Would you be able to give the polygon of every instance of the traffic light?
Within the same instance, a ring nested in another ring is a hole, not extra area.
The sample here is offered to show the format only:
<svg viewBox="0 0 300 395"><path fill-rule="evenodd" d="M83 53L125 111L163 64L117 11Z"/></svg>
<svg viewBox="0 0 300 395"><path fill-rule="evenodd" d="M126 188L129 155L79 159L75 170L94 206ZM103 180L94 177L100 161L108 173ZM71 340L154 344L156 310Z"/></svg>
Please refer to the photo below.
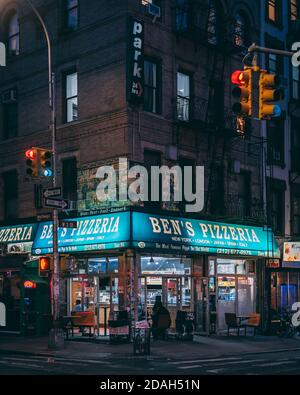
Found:
<svg viewBox="0 0 300 395"><path fill-rule="evenodd" d="M39 276L44 277L48 277L50 270L50 257L40 257L39 260Z"/></svg>
<svg viewBox="0 0 300 395"><path fill-rule="evenodd" d="M38 175L38 156L37 149L31 148L32 149L28 149L25 153L26 161L26 174L29 176L33 177L37 177Z"/></svg>
<svg viewBox="0 0 300 395"><path fill-rule="evenodd" d="M232 107L232 111L238 115L247 116L251 117L252 113L252 77L253 69L250 67L245 67L244 70L237 70L232 73L231 77L231 81L236 87L232 91L232 96L237 99L240 101L234 103Z"/></svg>
<svg viewBox="0 0 300 395"><path fill-rule="evenodd" d="M39 156L40 172L40 176L45 177L50 177L53 175L52 164L52 152L48 150L43 149L39 149Z"/></svg>
<svg viewBox="0 0 300 395"><path fill-rule="evenodd" d="M274 74L267 73L265 70L261 70L259 80L259 119L270 119L274 117L279 117L281 114L281 109L279 105L274 103L284 98L281 90L277 88L280 82L280 80L278 76Z"/></svg>

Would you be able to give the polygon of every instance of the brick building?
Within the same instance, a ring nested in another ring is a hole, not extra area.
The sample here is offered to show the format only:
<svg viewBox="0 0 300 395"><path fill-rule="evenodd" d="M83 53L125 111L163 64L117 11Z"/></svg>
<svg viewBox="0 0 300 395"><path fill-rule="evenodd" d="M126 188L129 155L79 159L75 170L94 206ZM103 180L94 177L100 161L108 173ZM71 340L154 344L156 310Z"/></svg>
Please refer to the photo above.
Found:
<svg viewBox="0 0 300 395"><path fill-rule="evenodd" d="M95 190L99 181L94 177L100 164L112 164L117 167L118 157L126 157L133 163L144 163L147 168L153 165L205 166L205 207L194 219L238 224L242 226L265 225L264 203L263 147L259 122L247 122L245 130L238 131L235 117L231 110L232 105L230 75L233 70L240 69L249 43L260 42L260 9L258 1L180 0L148 1L141 0L89 1L59 1L37 0L33 2L38 8L48 28L53 46L53 65L56 77L57 141L59 183L63 186L64 196L75 202L69 217L100 215L98 210L116 208L120 203L105 203L97 201ZM24 152L31 147L51 148L51 136L48 129L49 123L47 75L47 55L44 37L38 22L25 1L0 1L0 40L7 44L7 67L0 69L0 90L2 94L0 125L0 169L1 173L0 216L3 226L37 221L35 215L50 211L39 206L36 184L47 186L47 181L34 182L26 177ZM222 318L210 320L221 330L224 326L224 312L233 310L241 315L260 310L261 280L259 272L263 259L258 257L270 255L268 235L265 247L257 248L256 252L235 253L228 249L195 257L189 253L176 255L149 248L144 252L112 252L106 263L118 257L120 273L111 276L108 297L111 307L127 286L119 274L128 272L127 264L141 267L137 281L144 293L140 297L144 310L159 295L176 313L180 308L196 310L203 331L209 331L209 310L205 305L205 294L209 294L212 314ZM130 72L132 68L132 34L130 18L143 23L142 77L143 100L132 100ZM139 209L143 212L180 218L186 217L182 205L153 202ZM67 301L67 310L74 308L76 296L84 298L69 277L67 288L72 300ZM168 270L165 256L176 260L172 278L167 277ZM147 263L162 262L162 273L146 270ZM101 266L108 253L100 252L91 264ZM239 304L238 297L242 303L243 292L249 296L250 303ZM92 258L82 255L78 259L89 263ZM218 275L223 273L231 276L227 282ZM157 281L148 279L146 275L155 277ZM246 261L245 254L253 258ZM125 266L120 270L122 259ZM90 289L93 282L88 279Z"/></svg>

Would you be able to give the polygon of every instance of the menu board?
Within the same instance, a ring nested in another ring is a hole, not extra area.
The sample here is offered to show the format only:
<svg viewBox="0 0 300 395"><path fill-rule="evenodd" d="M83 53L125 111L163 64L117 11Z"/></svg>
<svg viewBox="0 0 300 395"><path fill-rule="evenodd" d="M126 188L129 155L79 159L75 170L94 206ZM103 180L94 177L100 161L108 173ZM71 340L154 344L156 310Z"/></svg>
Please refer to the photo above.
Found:
<svg viewBox="0 0 300 395"><path fill-rule="evenodd" d="M300 268L300 242L286 242L284 243L283 254L283 260L282 265L283 267L292 268Z"/></svg>

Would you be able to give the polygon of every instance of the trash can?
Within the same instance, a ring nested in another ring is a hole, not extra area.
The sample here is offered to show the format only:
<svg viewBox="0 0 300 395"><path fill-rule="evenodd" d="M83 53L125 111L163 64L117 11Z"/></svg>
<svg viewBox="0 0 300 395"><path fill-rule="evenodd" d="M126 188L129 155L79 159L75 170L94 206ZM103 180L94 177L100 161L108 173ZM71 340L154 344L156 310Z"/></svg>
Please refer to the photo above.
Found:
<svg viewBox="0 0 300 395"><path fill-rule="evenodd" d="M136 355L150 355L150 328L134 328L133 331L133 354Z"/></svg>

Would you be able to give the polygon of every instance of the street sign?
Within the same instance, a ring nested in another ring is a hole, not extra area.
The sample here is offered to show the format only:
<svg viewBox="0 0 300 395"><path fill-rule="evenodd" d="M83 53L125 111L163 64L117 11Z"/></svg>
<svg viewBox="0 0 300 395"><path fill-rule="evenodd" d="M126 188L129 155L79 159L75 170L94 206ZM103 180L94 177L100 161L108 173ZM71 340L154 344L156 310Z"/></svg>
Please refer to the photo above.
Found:
<svg viewBox="0 0 300 395"><path fill-rule="evenodd" d="M59 220L59 227L62 228L69 228L76 229L77 227L77 221L71 221Z"/></svg>
<svg viewBox="0 0 300 395"><path fill-rule="evenodd" d="M43 196L44 198L59 197L62 195L62 188L60 187L54 187L56 188L51 188L43 189Z"/></svg>
<svg viewBox="0 0 300 395"><path fill-rule="evenodd" d="M67 209L70 207L70 203L69 200L63 199L57 199L49 198L45 198L44 201L44 206L47 207L62 209Z"/></svg>

